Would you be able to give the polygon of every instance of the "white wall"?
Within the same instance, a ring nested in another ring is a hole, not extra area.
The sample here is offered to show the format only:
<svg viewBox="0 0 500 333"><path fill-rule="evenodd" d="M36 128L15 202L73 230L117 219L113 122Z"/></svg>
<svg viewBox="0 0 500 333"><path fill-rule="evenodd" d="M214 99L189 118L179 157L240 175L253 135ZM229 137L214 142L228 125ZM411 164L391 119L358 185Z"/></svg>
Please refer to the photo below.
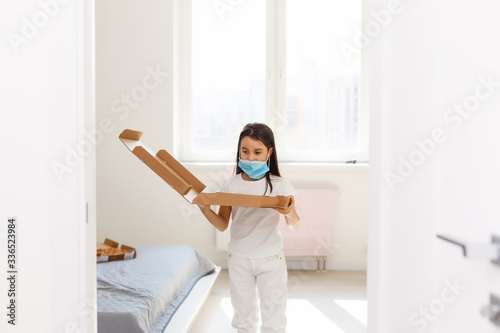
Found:
<svg viewBox="0 0 500 333"><path fill-rule="evenodd" d="M225 254L215 250L215 230L201 214L196 207L189 204L127 150L119 140L118 135L125 127L145 132L142 141L152 150L166 149L172 152L174 148L174 108L173 83L175 78L173 58L173 1L101 1L96 4L97 76L97 123L105 118L112 130L105 134L97 149L97 239L102 240L106 237L133 246L168 244L185 244L196 248L220 265L225 266ZM285 177L289 178L296 187L325 187L336 188L340 193L333 222L332 243L332 253L327 264L328 269L366 270L368 166L324 165L308 166L286 165L282 164L281 168ZM112 104L124 94L139 93L145 77L149 84L147 66L171 73L162 78L157 87L148 91L147 96L127 114L121 108L124 103ZM204 165L188 164L188 168L213 191L217 190L220 182L231 174L226 165Z"/></svg>

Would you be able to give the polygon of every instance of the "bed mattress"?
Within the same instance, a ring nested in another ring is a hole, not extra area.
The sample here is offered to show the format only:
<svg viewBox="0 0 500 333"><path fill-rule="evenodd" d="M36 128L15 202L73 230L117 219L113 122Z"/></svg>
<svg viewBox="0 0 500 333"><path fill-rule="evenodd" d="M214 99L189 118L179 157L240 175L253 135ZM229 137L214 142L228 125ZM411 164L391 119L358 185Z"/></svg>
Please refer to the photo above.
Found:
<svg viewBox="0 0 500 333"><path fill-rule="evenodd" d="M98 333L159 333L163 331L178 307L187 296L192 288L200 278L213 272L216 266L199 252L190 247L181 245L166 245L162 246L137 247L137 259L102 263L97 265L97 287Z"/></svg>

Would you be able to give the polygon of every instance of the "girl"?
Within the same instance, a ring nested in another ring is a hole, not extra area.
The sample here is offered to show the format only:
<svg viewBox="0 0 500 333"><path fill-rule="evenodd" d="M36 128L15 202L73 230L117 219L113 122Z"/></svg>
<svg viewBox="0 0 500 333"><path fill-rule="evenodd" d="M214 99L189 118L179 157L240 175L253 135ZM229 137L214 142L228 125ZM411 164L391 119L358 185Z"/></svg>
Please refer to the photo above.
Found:
<svg viewBox="0 0 500 333"><path fill-rule="evenodd" d="M257 295L260 297L261 333L275 332L284 333L286 326L285 314L287 293L287 268L282 249L282 238L278 229L279 213L284 215L288 226L292 229L296 228L300 220L295 209L295 190L290 183L280 176L273 132L267 125L259 123L246 124L240 135L236 160L236 174L223 183L220 192L272 196L282 195L290 196L290 205L286 208L262 208L221 206L217 214L211 210L209 206L199 206L204 215L218 230L223 231L227 228L231 217L230 241L228 245L228 265L231 301L234 311L232 326L240 333L257 333L259 314Z"/></svg>

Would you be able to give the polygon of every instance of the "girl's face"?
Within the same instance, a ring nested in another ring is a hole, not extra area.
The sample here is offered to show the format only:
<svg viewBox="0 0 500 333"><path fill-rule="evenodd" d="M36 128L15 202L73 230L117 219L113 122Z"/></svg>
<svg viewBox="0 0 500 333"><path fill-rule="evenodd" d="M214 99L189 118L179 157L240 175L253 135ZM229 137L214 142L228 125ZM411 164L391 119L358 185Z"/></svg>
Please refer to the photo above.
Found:
<svg viewBox="0 0 500 333"><path fill-rule="evenodd" d="M268 149L260 140L256 140L248 136L242 138L240 146L240 158L244 160L257 161L266 161L268 157L272 152L273 148Z"/></svg>

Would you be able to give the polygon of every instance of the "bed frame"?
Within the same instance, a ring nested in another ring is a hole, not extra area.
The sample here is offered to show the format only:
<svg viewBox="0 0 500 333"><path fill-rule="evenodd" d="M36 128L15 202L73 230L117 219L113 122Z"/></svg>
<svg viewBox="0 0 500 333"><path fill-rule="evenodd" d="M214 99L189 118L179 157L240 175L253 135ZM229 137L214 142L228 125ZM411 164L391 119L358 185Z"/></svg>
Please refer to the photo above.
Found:
<svg viewBox="0 0 500 333"><path fill-rule="evenodd" d="M203 277L196 283L187 297L174 314L163 333L173 333L188 332L196 317L203 306L221 270L221 267L217 266L214 271L214 272Z"/></svg>

